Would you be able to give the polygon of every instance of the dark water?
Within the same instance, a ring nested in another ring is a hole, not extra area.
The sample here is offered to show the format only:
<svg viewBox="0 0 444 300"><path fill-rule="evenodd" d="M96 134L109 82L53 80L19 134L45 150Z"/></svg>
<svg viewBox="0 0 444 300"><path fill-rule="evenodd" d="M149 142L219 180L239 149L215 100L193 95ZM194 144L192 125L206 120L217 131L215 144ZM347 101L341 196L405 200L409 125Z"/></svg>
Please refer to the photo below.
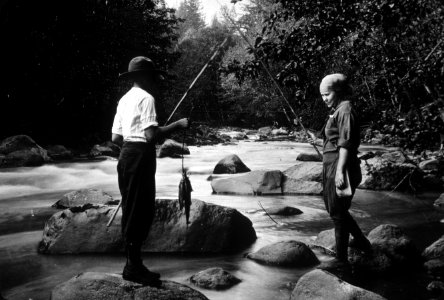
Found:
<svg viewBox="0 0 444 300"><path fill-rule="evenodd" d="M191 154L184 162L189 169L194 190L192 198L235 208L251 219L258 236L257 241L247 249L235 254L210 256L149 254L145 255L144 261L153 269L161 273L163 278L186 284L189 277L197 272L210 267L222 267L241 279L241 283L226 291L199 290L211 299L288 299L292 289L299 278L312 268L284 268L262 265L244 258L243 253L254 251L265 245L282 240L294 239L309 243L322 230L333 228L325 210L320 196L286 196L266 197L212 195L210 183L207 179L218 160L231 153L237 154L252 170L267 169L283 170L293 165L298 152L310 150L307 145L288 142L242 142L237 145L223 146L191 147ZM67 192L82 188L101 188L119 200L117 185L116 161L109 161L48 165L36 168L22 168L3 170L0 174L0 280L1 294L8 299L49 299L50 290L56 285L69 279L78 273L90 271L121 273L124 262L124 255L38 255L35 249L41 238L44 223L56 210L49 207ZM434 210L432 204L439 194L431 193L415 196L406 194L358 190L351 211L365 232L369 231L380 224L389 223L401 226L421 250L444 234L444 224L439 222L443 217L441 212ZM354 284L379 293L389 299L430 299L426 287L430 280L423 270L412 270L397 274L392 274L382 277L360 275L352 280ZM175 198L180 177L180 160L166 158L158 160L157 185L159 198ZM258 199L265 208L276 205L296 206L303 211L301 215L289 217L274 217L280 224L275 224L260 210ZM321 261L328 258L316 252Z"/></svg>

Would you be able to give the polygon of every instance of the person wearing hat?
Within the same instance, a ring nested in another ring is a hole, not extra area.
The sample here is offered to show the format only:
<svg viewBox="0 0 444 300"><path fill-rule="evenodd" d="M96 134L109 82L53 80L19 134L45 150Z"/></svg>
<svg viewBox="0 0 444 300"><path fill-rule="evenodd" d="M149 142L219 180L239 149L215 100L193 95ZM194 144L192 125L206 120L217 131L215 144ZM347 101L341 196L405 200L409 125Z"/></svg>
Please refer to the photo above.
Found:
<svg viewBox="0 0 444 300"><path fill-rule="evenodd" d="M148 57L138 56L131 60L128 67L128 72L121 74L119 78L133 81L132 87L119 101L112 128L112 142L122 146L117 166L119 187L122 198L122 217L121 221L122 233L125 244L127 260L123 272L122 277L126 280L157 287L161 286L160 274L151 271L143 265L141 255L141 247L148 235L155 213L155 201L156 141L175 131L188 128L190 122L185 118L165 126L159 126L155 108L155 100L153 96L157 90L156 81L161 72Z"/></svg>
<svg viewBox="0 0 444 300"><path fill-rule="evenodd" d="M353 236L354 247L369 255L373 252L371 245L352 216L350 215L349 210L354 193L362 178L360 167L360 161L357 156L360 143L359 118L349 98L353 92L345 75L337 73L325 76L320 83L320 93L324 102L332 111L321 133L324 139L323 148L323 196L326 209L334 223L336 247L336 258L332 261L322 264L320 268L333 270L346 271L349 267L348 257L349 235Z"/></svg>

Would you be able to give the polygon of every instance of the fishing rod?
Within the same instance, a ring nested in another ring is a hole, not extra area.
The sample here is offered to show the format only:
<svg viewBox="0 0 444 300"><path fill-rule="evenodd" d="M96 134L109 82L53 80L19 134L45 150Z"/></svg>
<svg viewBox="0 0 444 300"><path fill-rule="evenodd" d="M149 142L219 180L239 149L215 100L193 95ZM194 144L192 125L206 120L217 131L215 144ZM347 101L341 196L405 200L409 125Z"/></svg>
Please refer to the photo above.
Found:
<svg viewBox="0 0 444 300"><path fill-rule="evenodd" d="M229 38L229 36L227 36L224 40L216 49L210 58L207 62L202 68L198 74L192 82L185 93L183 95L170 115L165 123L166 126L177 110L178 108L185 99L187 96L189 92L193 87L197 81L209 65L212 62L219 52L227 42ZM108 228L112 223L116 216L121 206L122 201L120 201L118 205L107 224ZM183 155L182 158L182 171L184 170L183 161Z"/></svg>
<svg viewBox="0 0 444 300"><path fill-rule="evenodd" d="M227 12L223 11L222 14L226 20L230 22L235 29L237 30L241 37L242 37L252 50L255 57L260 63L266 73L270 78L281 96L281 100L288 106L294 117L298 122L301 126L307 137L311 138L307 130L296 113L295 112L287 99L280 86L274 77L269 70L265 63L260 57L257 52L255 48L233 19L229 16ZM314 148L322 161L322 155L318 149L313 141L311 144ZM217 0L216 0L221 7L222 7L221 3Z"/></svg>
<svg viewBox="0 0 444 300"><path fill-rule="evenodd" d="M177 104L170 115L165 123L165 126L169 122L175 113L178 108L187 96L189 92L194 86L197 81L209 65L214 59L217 55L220 50L225 45L229 38L229 36L227 36L223 42L217 47L213 54L207 62L202 68L189 87Z"/></svg>

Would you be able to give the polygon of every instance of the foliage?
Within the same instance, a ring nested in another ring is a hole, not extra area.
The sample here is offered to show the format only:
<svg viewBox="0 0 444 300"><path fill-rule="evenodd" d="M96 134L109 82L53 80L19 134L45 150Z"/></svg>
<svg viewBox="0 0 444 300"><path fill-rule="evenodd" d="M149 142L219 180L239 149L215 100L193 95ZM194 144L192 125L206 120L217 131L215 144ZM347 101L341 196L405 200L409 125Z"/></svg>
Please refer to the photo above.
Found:
<svg viewBox="0 0 444 300"><path fill-rule="evenodd" d="M180 4L177 10L176 15L182 22L179 24L178 33L181 38L185 38L190 35L205 27L205 21L203 15L202 17L200 2L199 0L183 0Z"/></svg>
<svg viewBox="0 0 444 300"><path fill-rule="evenodd" d="M409 0L314 1L308 0L294 1L284 0L266 1L272 10L263 12L263 24L261 32L256 37L255 49L260 59L274 66L282 66L276 76L280 83L287 88L293 97L289 97L293 105L309 126L319 127L324 118L319 112L319 104L318 85L322 77L329 73L340 72L349 75L354 86L356 105L361 112L364 122L382 130L381 125L393 125L403 133L406 147L428 147L430 140L423 136L437 126L432 124L440 112L430 110L432 116L428 119L419 112L425 104L443 102L444 62L443 51L444 13L441 1ZM230 71L239 75L241 81L247 75L253 78L257 77L257 59L254 58L240 65L233 60Z"/></svg>
<svg viewBox="0 0 444 300"><path fill-rule="evenodd" d="M176 56L164 50L169 48L176 37L174 33L177 21L173 11L164 7L163 0L100 1L84 0L63 2L52 0L41 2L27 0L5 1L0 8L2 24L0 31L2 43L0 59L4 75L0 89L0 97L4 114L1 119L1 138L16 134L29 134L40 143L62 143L73 146L92 143L109 139L112 121L118 100L127 87L124 83L117 81L118 73L125 71L129 60L135 55L145 55L151 58L162 68L166 68L174 63Z"/></svg>

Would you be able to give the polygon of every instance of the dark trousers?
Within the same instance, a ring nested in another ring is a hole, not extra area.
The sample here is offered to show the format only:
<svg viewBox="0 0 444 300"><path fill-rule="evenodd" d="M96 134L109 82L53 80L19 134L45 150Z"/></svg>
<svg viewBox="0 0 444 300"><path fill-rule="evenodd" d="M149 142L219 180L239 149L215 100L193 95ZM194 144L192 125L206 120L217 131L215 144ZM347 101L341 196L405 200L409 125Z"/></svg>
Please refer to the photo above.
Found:
<svg viewBox="0 0 444 300"><path fill-rule="evenodd" d="M338 197L336 193L336 188L335 179L339 155L339 152L328 152L323 154L323 183L324 187L323 196L325 205L328 212L334 223L335 231L337 259L346 260L348 259L348 251L349 233L357 240L361 240L365 237L356 222L350 214L348 210L349 210L353 196L347 197ZM356 187L358 186L362 179L359 163L359 161L356 156L350 156L346 167L349 173L351 187L354 195Z"/></svg>
<svg viewBox="0 0 444 300"><path fill-rule="evenodd" d="M122 235L126 244L142 245L147 237L154 218L155 208L155 191L156 155L155 146L141 142L125 142L122 148L117 166L118 176L118 183L122 198Z"/></svg>

